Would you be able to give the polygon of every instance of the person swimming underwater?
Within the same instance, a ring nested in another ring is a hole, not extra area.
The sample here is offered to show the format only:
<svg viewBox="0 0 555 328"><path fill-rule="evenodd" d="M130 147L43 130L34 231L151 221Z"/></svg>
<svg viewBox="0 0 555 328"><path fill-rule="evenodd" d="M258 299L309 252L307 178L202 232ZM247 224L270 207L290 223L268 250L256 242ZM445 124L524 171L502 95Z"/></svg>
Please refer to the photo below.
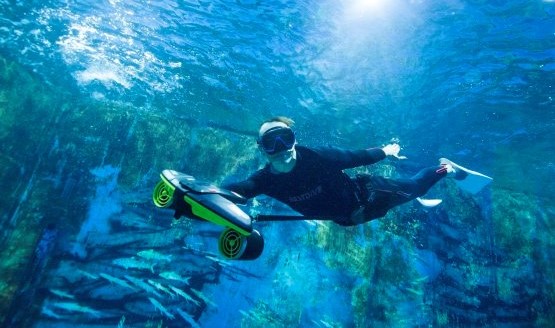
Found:
<svg viewBox="0 0 555 328"><path fill-rule="evenodd" d="M390 209L422 196L436 183L447 176L460 180L466 179L467 171L456 169L456 164L444 158L440 159L439 165L425 168L409 179L396 179L364 174L352 178L342 170L376 163L388 157L405 158L399 155L400 147L397 143L392 143L380 148L372 148L356 150L348 150L332 147L319 147L315 148L298 145L293 128L293 120L280 116L264 121L259 129L257 144L269 162L263 168L255 172L243 181L224 184L222 187L249 198L264 194L286 204L303 215L312 217L316 216L333 217L333 221L344 226L350 226L360 224L385 216Z"/></svg>

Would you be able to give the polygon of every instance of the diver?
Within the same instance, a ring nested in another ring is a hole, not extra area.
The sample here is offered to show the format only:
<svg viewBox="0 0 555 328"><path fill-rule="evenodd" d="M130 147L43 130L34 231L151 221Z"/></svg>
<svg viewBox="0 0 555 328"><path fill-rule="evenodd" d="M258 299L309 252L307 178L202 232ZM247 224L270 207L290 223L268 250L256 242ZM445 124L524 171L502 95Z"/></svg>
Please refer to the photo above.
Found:
<svg viewBox="0 0 555 328"><path fill-rule="evenodd" d="M294 121L289 118L281 116L266 120L260 127L257 141L259 148L268 160L268 164L243 181L231 183L225 183L222 187L249 198L264 194L284 203L294 210L305 216L316 217L316 216L331 217L334 222L340 225L349 226L360 224L385 216L392 208L423 196L432 186L445 177L450 177L462 181L472 172L444 158L440 159L440 165L423 169L410 179L395 179L370 175L359 175L352 178L342 170L376 163L390 156L402 159L407 157L399 156L400 146L395 142L380 148L373 148L358 150L347 150L333 147L311 148L298 145L293 128Z"/></svg>

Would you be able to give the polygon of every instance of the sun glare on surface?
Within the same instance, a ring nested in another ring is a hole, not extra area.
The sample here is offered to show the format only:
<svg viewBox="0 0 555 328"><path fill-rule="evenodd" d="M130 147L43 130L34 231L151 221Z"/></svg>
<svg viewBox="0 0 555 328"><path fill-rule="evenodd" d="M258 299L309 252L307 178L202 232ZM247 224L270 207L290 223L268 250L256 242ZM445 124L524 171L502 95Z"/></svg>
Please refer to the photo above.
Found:
<svg viewBox="0 0 555 328"><path fill-rule="evenodd" d="M358 17L374 15L382 15L388 5L389 1L387 0L355 0L349 7L348 13L354 17Z"/></svg>

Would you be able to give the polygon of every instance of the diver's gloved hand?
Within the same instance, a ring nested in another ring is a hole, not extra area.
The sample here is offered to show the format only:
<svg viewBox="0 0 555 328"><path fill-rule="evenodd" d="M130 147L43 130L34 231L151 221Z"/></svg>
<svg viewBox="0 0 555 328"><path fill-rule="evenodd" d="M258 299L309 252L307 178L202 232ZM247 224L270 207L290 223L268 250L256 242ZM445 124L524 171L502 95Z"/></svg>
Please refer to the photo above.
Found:
<svg viewBox="0 0 555 328"><path fill-rule="evenodd" d="M386 155L387 156L393 156L399 159L405 159L408 157L404 156L399 156L400 149L401 149L400 145L396 143L392 143L385 146L382 149Z"/></svg>

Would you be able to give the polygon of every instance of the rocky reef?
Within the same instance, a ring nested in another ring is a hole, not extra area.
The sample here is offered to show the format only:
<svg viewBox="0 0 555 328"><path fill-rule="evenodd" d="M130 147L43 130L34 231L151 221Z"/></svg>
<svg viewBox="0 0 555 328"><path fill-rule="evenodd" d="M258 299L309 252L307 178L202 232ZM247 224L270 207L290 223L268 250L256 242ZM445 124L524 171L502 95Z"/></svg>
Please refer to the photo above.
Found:
<svg viewBox="0 0 555 328"><path fill-rule="evenodd" d="M430 210L410 203L391 211L385 218L347 229L328 222L310 221L278 223L260 222L256 224L266 240L266 250L257 261L225 261L217 254L216 239L221 229L207 223L188 219L174 220L171 212L154 208L150 195L161 170L171 167L217 184L232 174L243 175L260 165L252 137L215 127L199 126L164 113L144 111L125 104L109 104L73 96L69 91L44 85L30 73L5 58L0 58L0 180L3 186L0 201L2 229L0 255L0 319L4 326L33 327L300 327L451 327L486 326L509 327L551 326L555 321L551 308L555 297L553 260L555 207L550 199L502 188L495 184L473 197L461 192L452 181L444 180L434 188L434 195L443 199L443 204ZM267 211L287 212L282 206L262 197L244 209L252 213ZM372 167L374 173L397 177L406 174L392 163Z"/></svg>

